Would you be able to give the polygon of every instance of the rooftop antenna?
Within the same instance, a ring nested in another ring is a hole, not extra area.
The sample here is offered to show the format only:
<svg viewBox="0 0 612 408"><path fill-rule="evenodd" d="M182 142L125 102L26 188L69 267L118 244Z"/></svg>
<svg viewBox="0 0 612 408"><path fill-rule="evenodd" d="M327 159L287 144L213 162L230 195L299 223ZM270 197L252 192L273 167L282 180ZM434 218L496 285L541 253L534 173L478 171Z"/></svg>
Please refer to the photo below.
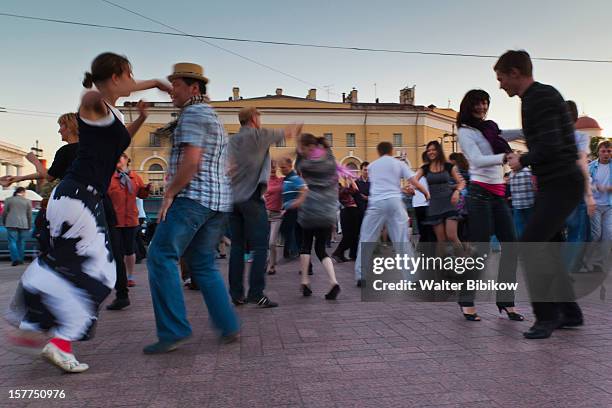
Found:
<svg viewBox="0 0 612 408"><path fill-rule="evenodd" d="M378 99L377 96L377 85L375 82L374 84L375 100Z"/></svg>
<svg viewBox="0 0 612 408"><path fill-rule="evenodd" d="M325 89L327 93L327 100L329 103L330 99L330 89L333 88L334 85L332 84L328 84L330 85L326 85L322 87L325 88Z"/></svg>
<svg viewBox="0 0 612 408"><path fill-rule="evenodd" d="M451 101L452 100L448 99L448 109L450 109L451 105Z"/></svg>

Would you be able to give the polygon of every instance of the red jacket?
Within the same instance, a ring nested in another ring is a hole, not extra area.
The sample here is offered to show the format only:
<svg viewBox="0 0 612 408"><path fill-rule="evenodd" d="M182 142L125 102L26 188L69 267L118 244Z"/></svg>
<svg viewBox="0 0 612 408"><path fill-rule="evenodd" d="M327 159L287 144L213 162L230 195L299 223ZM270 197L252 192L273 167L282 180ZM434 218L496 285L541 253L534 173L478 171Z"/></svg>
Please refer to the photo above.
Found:
<svg viewBox="0 0 612 408"><path fill-rule="evenodd" d="M139 225L138 214L138 210L136 204L136 197L144 199L148 197L149 193L149 189L144 184L140 176L133 171L130 171L129 175L133 188L131 194L127 187L120 184L120 172L115 172L113 176L109 187L108 194L116 214L117 223L116 227L134 227Z"/></svg>

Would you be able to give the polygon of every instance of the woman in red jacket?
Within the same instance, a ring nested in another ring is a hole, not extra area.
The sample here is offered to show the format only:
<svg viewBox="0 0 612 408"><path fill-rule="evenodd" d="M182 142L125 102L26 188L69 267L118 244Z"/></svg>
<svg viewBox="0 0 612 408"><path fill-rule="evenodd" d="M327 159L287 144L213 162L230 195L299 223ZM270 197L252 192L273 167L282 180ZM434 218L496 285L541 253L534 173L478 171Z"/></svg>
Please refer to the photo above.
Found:
<svg viewBox="0 0 612 408"><path fill-rule="evenodd" d="M116 224L110 227L112 241L117 242L116 247L123 253L124 265L117 265L116 299L106 308L110 310L119 310L129 305L128 292L127 288L135 285L133 278L135 263L135 248L136 236L139 226L138 211L135 198L148 198L151 184L145 186L140 176L134 172L129 170L129 158L124 152L118 161L116 170L111 180L108 192L116 217Z"/></svg>

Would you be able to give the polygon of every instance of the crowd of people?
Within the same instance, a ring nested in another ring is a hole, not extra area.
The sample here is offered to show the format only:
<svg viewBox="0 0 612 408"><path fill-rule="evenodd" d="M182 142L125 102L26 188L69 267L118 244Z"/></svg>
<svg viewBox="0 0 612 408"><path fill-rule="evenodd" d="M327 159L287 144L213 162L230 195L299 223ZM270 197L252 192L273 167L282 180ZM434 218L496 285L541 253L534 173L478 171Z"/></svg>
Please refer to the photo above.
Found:
<svg viewBox="0 0 612 408"><path fill-rule="evenodd" d="M501 245L498 281L515 282L519 253L513 242L576 241L612 242L612 175L610 171L611 143L602 142L590 164L589 138L573 129L578 114L574 103L565 101L553 87L533 81L531 59L525 51L507 51L493 68L503 90L522 99L522 129L505 131L487 117L491 97L483 90L469 90L462 100L457 118L458 140L462 153L453 152L448 159L439 141L429 141L416 171L404 160L396 158L391 142L377 144L378 159L362 163L357 174L339 164L325 138L302 132L302 124L292 124L281 130L265 129L259 110L248 107L239 111L240 131L229 138L206 95L208 80L199 64L177 63L167 81L135 81L127 58L111 53L98 55L83 82L85 88L77 114L63 115L58 122L65 145L59 149L48 171L34 156L27 156L37 169L33 175L0 178L2 185L30 179L61 180L50 194L42 215L41 254L25 271L11 304L9 318L19 329L8 339L15 347L42 348L43 356L69 373L88 370L73 354L72 342L90 338L102 303L115 287L117 297L106 308L117 311L130 305L127 288L136 284L134 270L139 214L136 199L148 197L150 189L130 167L125 150L148 115L145 103L137 104L141 115L128 126L114 104L118 98L155 87L168 92L181 114L158 133L169 137L172 147L164 195L146 260L158 340L142 350L148 355L173 351L193 333L186 314L179 263L187 269L192 287L201 291L210 316L223 344L239 340L240 323L235 309L249 303L265 310L279 305L265 294L266 276L277 274L279 238L283 240L283 257L299 260L299 290L303 296L312 296L313 250L330 284L324 299L335 301L341 292L333 264L354 261L356 286L367 286L363 267L369 265L375 242L389 239L396 253L414 252L409 226L420 242L435 242L436 253L487 253L492 239ZM534 296L535 324L524 334L527 339L547 338L558 328L584 324L577 302L541 302ZM569 287L569 277L554 253L534 257L525 250L525 271L530 289L540 283L532 281L543 264L556 265L554 279ZM513 291L497 292L497 307L513 321L525 320L515 307ZM467 321L479 321L473 290L459 293L460 310ZM272 159L269 147L283 139L295 139L295 154ZM223 280L216 260L226 254L217 247L230 241L228 285ZM602 272L608 252L602 252L592 265L576 265L576 271ZM527 142L528 153L513 152L508 141L522 138ZM330 256L327 249L337 227L343 232L341 241ZM245 288L245 257L252 256ZM30 228L19 221L13 228Z"/></svg>

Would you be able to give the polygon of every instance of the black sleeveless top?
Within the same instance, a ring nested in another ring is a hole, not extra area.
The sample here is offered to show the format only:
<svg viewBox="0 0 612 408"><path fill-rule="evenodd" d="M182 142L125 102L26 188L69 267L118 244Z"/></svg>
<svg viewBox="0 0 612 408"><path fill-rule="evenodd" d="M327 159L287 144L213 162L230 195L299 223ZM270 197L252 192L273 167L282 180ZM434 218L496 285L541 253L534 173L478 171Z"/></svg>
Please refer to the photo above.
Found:
<svg viewBox="0 0 612 408"><path fill-rule="evenodd" d="M131 142L131 138L127 129L124 125L109 107L110 112L114 115L114 122L108 126L93 126L85 123L77 113L79 136L79 144L76 158L66 175L64 179L70 179L95 188L99 193L104 194L108 189L113 174L116 169L116 165L121 155L127 148Z"/></svg>

